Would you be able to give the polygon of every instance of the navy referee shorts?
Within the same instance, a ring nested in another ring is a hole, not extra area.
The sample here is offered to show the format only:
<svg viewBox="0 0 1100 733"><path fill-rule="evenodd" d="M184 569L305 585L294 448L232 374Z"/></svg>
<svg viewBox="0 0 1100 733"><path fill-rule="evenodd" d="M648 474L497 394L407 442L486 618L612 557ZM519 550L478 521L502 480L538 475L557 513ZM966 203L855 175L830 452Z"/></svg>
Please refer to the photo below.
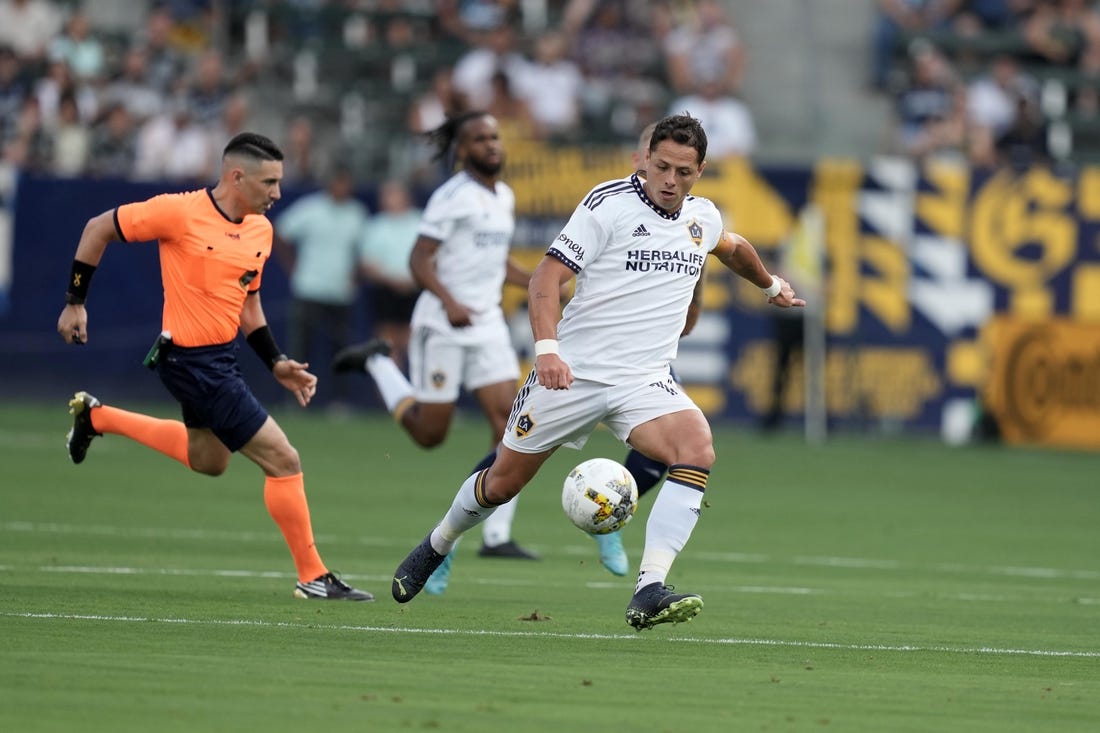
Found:
<svg viewBox="0 0 1100 733"><path fill-rule="evenodd" d="M238 346L235 341L224 344L190 348L173 345L157 367L161 381L182 407L183 422L189 428L208 428L232 451L236 452L255 436L268 418L268 414L244 381L237 358Z"/></svg>

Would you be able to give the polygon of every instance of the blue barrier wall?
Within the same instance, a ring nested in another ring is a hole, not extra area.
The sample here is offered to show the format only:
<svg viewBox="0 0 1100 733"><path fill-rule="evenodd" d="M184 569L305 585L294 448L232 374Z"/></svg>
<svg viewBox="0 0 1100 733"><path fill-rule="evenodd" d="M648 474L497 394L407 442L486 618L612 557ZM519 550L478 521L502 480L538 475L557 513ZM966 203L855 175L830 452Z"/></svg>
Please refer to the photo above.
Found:
<svg viewBox="0 0 1100 733"><path fill-rule="evenodd" d="M732 228L745 235L769 258L798 241L798 223L808 202L822 215L821 240L826 250L825 291L816 298L825 311L829 351L825 373L828 412L833 425L873 423L897 428L936 429L950 406L974 400L989 372L984 327L998 313L1040 322L1059 317L1086 324L1100 319L1100 168L1054 173L1048 170L977 172L954 166L919 167L896 159L860 165L849 161L824 161L812 167L755 170L741 162L712 163L694 193L715 200ZM54 331L71 259L85 220L119 203L143 199L165 190L164 185L111 181L78 181L25 177L19 183L14 205L15 231L10 309L0 316L0 358L3 398L61 399L75 388L90 388L110 400L165 398L158 380L139 365L160 325L161 292L154 244L111 244L93 284L89 305L91 342L85 347L66 347ZM697 331L682 342L676 366L686 386L709 415L729 420L754 421L768 408L773 355L768 308L755 288L716 266L707 267L706 311ZM585 169L560 170L562 165L583 166L588 157L547 155L540 165L519 166L510 175L520 209L515 251L533 267L579 199L553 185L594 180ZM272 261L265 270L263 300L274 331L283 341L288 294L284 272ZM241 361L262 400L283 399L282 391L249 353ZM522 293L506 291L505 301L521 352L527 348ZM803 402L799 368L784 399L788 415L799 416ZM355 336L367 336L370 316L363 302L356 308ZM372 389L356 390L364 404L379 405ZM303 192L287 190L272 216ZM328 375L325 363L314 362L324 392Z"/></svg>
<svg viewBox="0 0 1100 733"><path fill-rule="evenodd" d="M25 176L20 179L14 203L13 273L8 312L0 316L0 362L3 374L0 386L5 399L63 399L70 391L85 388L110 401L167 398L156 374L141 368L141 361L161 326L162 292L156 243L111 243L94 278L87 305L89 316L89 344L77 347L66 345L56 333L56 321L62 307L70 264L86 220L119 204L144 199L172 189L164 185L107 180L88 181ZM273 257L265 268L262 294L265 311L276 337L285 343L285 316L289 299L286 276ZM284 392L246 348L241 363L262 400L283 399ZM288 190L273 215L305 192ZM365 336L367 319L361 305L355 333Z"/></svg>

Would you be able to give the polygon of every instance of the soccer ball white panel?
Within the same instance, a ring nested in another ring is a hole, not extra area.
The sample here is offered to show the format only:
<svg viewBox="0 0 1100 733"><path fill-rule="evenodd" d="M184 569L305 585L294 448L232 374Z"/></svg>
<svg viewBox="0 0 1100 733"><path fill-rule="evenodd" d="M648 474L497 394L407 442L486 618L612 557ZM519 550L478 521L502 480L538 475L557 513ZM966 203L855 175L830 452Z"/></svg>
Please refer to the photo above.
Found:
<svg viewBox="0 0 1100 733"><path fill-rule="evenodd" d="M571 470L564 482L562 497L562 505L565 513L578 528L591 534L605 534L619 530L631 519L637 507L638 495L637 485L629 471L619 463L606 458L595 458L584 461Z"/></svg>

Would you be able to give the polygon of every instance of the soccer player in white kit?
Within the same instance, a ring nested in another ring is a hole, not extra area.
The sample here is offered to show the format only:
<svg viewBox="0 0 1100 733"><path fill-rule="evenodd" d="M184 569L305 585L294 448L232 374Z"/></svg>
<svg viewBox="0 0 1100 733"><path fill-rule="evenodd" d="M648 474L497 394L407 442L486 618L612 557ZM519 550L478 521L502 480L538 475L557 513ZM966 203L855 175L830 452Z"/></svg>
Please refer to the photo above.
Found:
<svg viewBox="0 0 1100 733"><path fill-rule="evenodd" d="M769 303L780 307L805 306L786 281L769 273L749 241L723 229L720 213L711 201L689 195L704 170L707 139L699 121L685 114L662 118L651 138L644 179L636 175L598 185L584 198L531 277L528 308L535 338L536 365L515 399L504 438L493 465L466 478L439 524L413 549L395 571L391 592L399 603L411 601L465 531L478 524L518 494L559 446L581 447L599 422L630 446L670 467L650 512L636 589L626 609L626 622L639 631L661 623L691 620L704 605L700 595L674 592L666 583L672 564L688 540L697 521L715 452L709 424L700 410L671 378L670 368L705 255L710 254L730 270L760 287ZM576 276L576 292L559 319L560 285Z"/></svg>
<svg viewBox="0 0 1100 733"><path fill-rule="evenodd" d="M513 190L500 179L505 157L497 120L485 112L470 112L448 120L430 134L442 158L453 155L461 169L433 192L425 208L409 264L422 290L412 313L408 380L390 356L390 345L380 338L346 348L336 355L332 366L337 372L368 372L374 379L388 410L416 443L429 449L442 443L448 434L461 387L474 394L491 426L493 451L502 437L521 372L501 305L504 282L527 287L531 275L508 254L515 227ZM535 559L534 555L515 543L510 534L515 507L510 507L484 526L481 556ZM442 593L446 586L449 563L438 572L428 592ZM476 467L478 471L492 462L492 452Z"/></svg>

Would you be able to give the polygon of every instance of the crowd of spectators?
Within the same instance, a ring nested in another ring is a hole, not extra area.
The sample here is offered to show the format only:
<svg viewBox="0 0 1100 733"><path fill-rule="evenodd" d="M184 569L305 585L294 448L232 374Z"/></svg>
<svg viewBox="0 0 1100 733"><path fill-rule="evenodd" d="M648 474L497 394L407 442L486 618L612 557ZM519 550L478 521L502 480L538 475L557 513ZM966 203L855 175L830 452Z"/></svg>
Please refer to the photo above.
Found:
<svg viewBox="0 0 1100 733"><path fill-rule="evenodd" d="M141 28L122 44L112 43L98 33L81 6L37 0L2 0L0 6L0 146L4 162L25 170L65 176L214 179L220 149L215 142L240 129L247 119L247 98L232 94L241 86L227 71L221 50L203 45L190 49L183 41L185 27L166 6L150 7Z"/></svg>
<svg viewBox="0 0 1100 733"><path fill-rule="evenodd" d="M131 2L134 20L128 28L97 27L91 5L75 0L0 0L0 156L7 165L52 175L211 181L224 139L243 128L259 128L285 145L287 182L320 185L321 164L334 144L353 151L375 143L376 157L348 156L364 183L397 176L416 180L440 175L417 136L463 108L489 108L512 139L631 144L642 127L663 114L685 110L700 118L712 135L711 158L754 155L758 142L752 111L742 95L748 49L724 2L709 0L257 0L237 3L187 0ZM1095 0L878 0L872 45L871 83L894 100L897 121L887 148L910 157L951 156L978 166L1026 163L1066 152L1050 149L1052 121L1100 125L1100 19Z"/></svg>
<svg viewBox="0 0 1100 733"><path fill-rule="evenodd" d="M1018 168L1068 157L1083 141L1074 139L1075 131L1093 129L1100 123L1097 92L1100 81L1100 17L1095 0L879 0L872 50L871 84L895 100L896 121L890 149L917 159L944 157L965 161L976 167L1008 166Z"/></svg>
<svg viewBox="0 0 1100 733"><path fill-rule="evenodd" d="M317 185L324 177L319 165L335 143L351 151L360 139L385 140L382 165L375 159L355 173L362 181L435 175L415 135L439 124L445 116L473 107L493 110L510 136L554 142L632 143L643 126L665 113L688 110L716 132L712 157L753 154L756 138L751 112L740 97L747 50L723 4L715 0L545 0L542 4L509 0L254 0L237 4L192 0L130 3L136 21L131 28L97 27L92 6L77 0L0 0L0 153L4 162L24 170L55 175L208 181L215 177L221 145L234 132L257 125L287 148L286 181Z"/></svg>

